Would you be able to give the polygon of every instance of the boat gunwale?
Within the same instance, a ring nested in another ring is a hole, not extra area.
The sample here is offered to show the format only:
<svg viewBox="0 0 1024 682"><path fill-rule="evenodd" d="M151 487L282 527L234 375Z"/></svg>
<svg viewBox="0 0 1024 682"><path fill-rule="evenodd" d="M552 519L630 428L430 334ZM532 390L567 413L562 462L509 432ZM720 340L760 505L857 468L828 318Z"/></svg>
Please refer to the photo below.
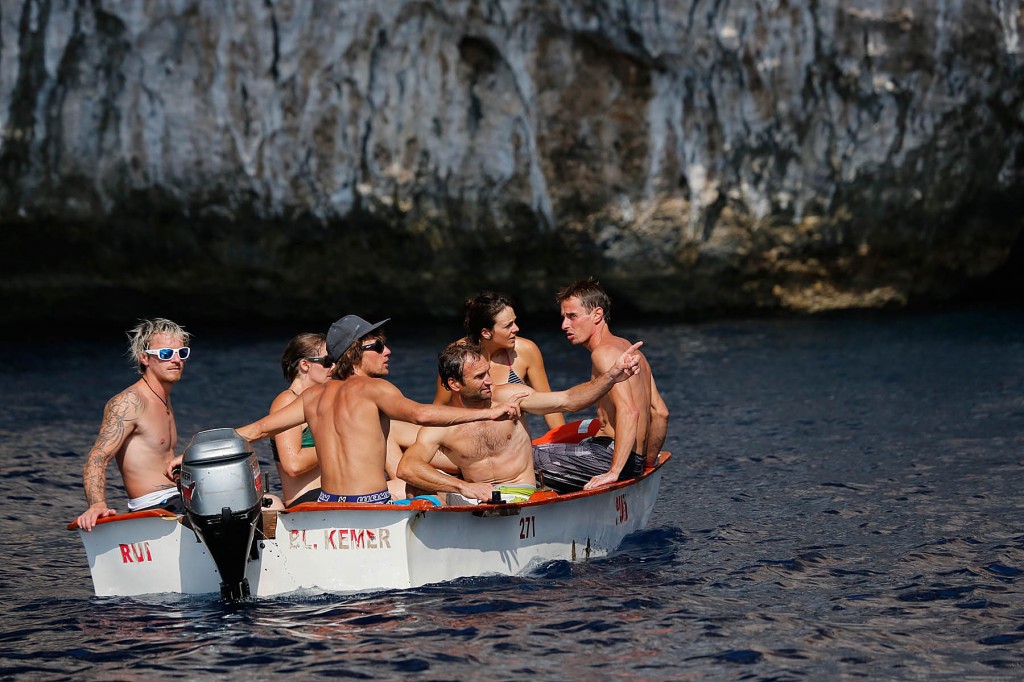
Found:
<svg viewBox="0 0 1024 682"><path fill-rule="evenodd" d="M409 505L378 504L374 503L308 502L297 505L289 509L277 510L278 514L315 513L342 511L365 511L384 512L407 511L411 513L430 512L452 513L481 512L527 508L541 506L598 495L632 486L647 478L660 469L671 459L672 455L669 451L662 451L655 465L646 469L639 477L615 482L590 490L583 490L522 502L493 504L483 502L478 505L466 505L436 506L424 500L412 500ZM156 518L168 520L180 520L184 516L165 510L157 509L117 514L97 519L96 525L146 518ZM76 520L67 524L68 531L80 530Z"/></svg>

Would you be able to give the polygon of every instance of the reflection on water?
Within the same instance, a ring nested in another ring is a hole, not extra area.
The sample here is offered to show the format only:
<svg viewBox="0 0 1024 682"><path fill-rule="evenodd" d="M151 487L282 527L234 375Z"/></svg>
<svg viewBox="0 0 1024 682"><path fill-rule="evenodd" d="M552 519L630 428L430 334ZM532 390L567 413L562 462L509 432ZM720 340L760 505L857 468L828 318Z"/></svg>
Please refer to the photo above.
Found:
<svg viewBox="0 0 1024 682"><path fill-rule="evenodd" d="M1024 490L1024 314L983 311L940 314L627 327L617 330L643 341L673 416L668 448L675 453L648 529L630 537L617 555L596 562L548 564L525 578L479 578L400 592L352 595L306 595L227 606L207 597L95 598L80 542L63 527L82 507L81 463L98 427L103 401L133 379L118 346L77 340L72 362L66 347L6 348L0 359L0 492L8 503L0 514L5 539L1 676L28 679L252 677L272 674L386 679L426 674L431 680L494 677L584 680L720 678L1019 679L1024 668ZM173 396L183 444L196 430L244 423L261 414L279 387L276 363L285 339L235 340L199 336L186 377ZM433 396L433 358L445 335L392 330L394 380L408 395L423 401ZM553 386L561 388L586 378L587 358L553 331L530 330L545 351ZM112 479L112 499L124 500ZM268 469L269 451L258 451Z"/></svg>

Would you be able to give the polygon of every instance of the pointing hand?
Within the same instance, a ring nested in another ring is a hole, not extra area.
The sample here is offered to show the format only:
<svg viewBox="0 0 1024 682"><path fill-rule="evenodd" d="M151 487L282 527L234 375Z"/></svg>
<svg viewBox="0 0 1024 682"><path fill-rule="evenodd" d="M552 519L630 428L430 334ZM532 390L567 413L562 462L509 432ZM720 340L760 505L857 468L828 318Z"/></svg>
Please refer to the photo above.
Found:
<svg viewBox="0 0 1024 682"><path fill-rule="evenodd" d="M635 343L631 346L621 355L612 369L611 372L616 381L622 381L640 373L642 355L636 352L645 343L641 341Z"/></svg>

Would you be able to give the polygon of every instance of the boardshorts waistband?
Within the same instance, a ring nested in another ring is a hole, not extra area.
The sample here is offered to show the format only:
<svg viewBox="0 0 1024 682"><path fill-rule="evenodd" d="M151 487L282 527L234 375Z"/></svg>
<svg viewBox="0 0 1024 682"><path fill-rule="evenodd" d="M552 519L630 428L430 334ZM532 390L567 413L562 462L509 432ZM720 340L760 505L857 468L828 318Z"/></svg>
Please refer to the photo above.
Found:
<svg viewBox="0 0 1024 682"><path fill-rule="evenodd" d="M382 504L387 504L391 502L391 496L389 490L386 489L375 493L360 495L335 495L321 490L317 500L319 502L336 502L359 503Z"/></svg>

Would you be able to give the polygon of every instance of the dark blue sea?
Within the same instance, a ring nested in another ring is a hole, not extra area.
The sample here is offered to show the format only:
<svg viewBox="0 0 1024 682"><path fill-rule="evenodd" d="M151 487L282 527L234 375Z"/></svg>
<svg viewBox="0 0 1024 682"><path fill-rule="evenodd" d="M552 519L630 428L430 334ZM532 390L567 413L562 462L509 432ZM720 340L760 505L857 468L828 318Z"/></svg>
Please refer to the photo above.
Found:
<svg viewBox="0 0 1024 682"><path fill-rule="evenodd" d="M618 334L642 340L672 414L667 448L674 452L651 523L610 558L579 563L552 562L529 576L471 579L406 591L277 599L230 605L210 597L96 598L79 536L65 526L84 508L80 466L97 433L105 400L134 380L120 328L99 335L70 333L65 342L7 341L0 356L0 528L2 535L0 586L0 679L279 679L576 680L1023 679L1024 675L1024 312L1017 310L954 311L668 324L612 324ZM173 395L182 449L197 430L243 424L261 416L283 384L276 363L293 329L284 334L246 327L233 335L194 328L193 357ZM460 330L447 325L392 326L392 379L410 397L427 402L433 397L435 353ZM552 318L521 330L544 350L553 387L563 388L587 378L587 353L567 345ZM125 506L119 477L112 467L107 483L117 507ZM263 467L270 470L269 450L258 446Z"/></svg>

